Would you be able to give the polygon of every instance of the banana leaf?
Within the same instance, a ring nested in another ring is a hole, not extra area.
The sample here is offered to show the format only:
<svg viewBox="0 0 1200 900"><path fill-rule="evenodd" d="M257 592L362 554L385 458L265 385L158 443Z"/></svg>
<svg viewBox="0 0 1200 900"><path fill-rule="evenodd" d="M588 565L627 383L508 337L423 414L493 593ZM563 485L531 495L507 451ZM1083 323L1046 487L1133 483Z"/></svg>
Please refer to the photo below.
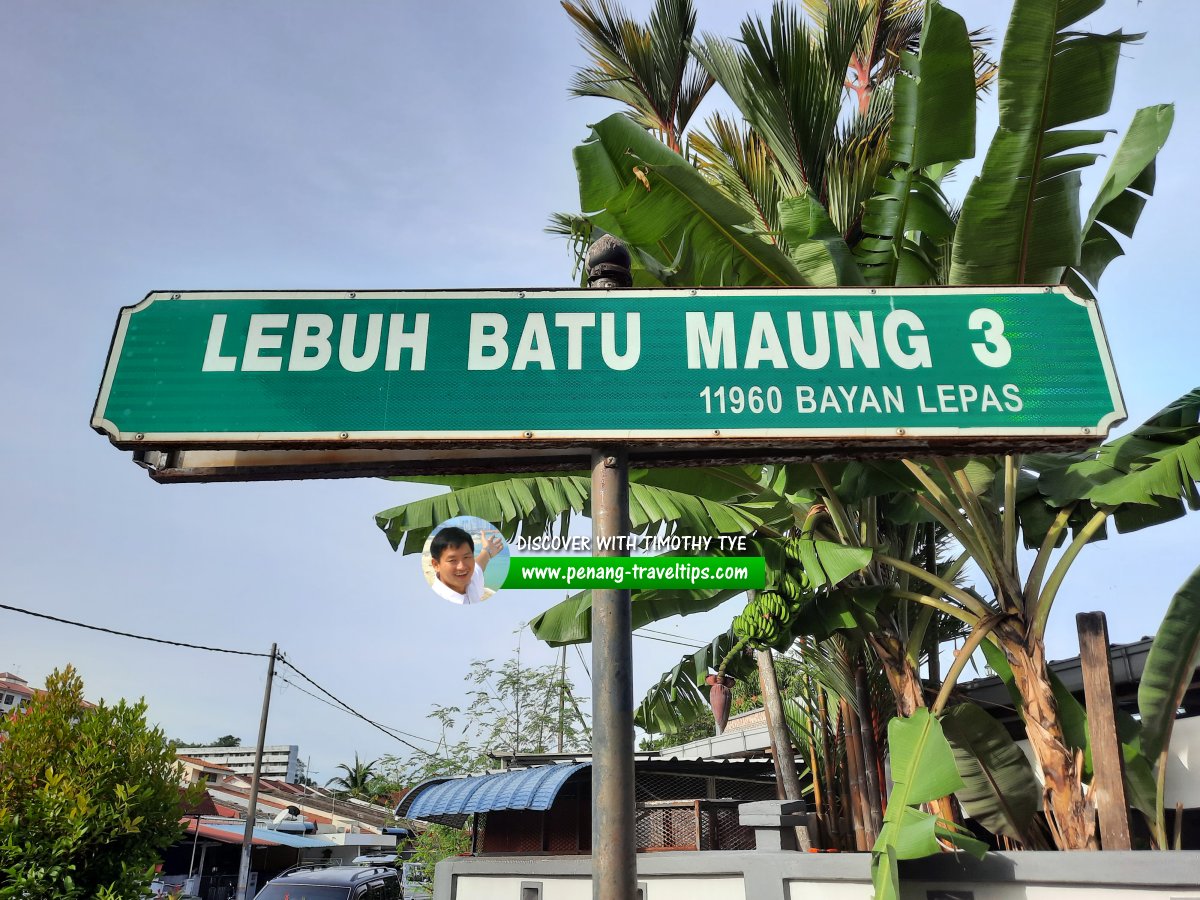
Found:
<svg viewBox="0 0 1200 900"><path fill-rule="evenodd" d="M1200 509L1200 403L1200 388L1196 388L1168 406L1130 433L1112 441L1081 457L1069 457L1068 465L1047 465L1039 475L1037 487L1050 506L1057 508L1084 501L1093 508L1112 508L1118 532L1132 531L1182 516L1186 508Z"/></svg>
<svg viewBox="0 0 1200 900"><path fill-rule="evenodd" d="M918 54L901 53L901 70L894 82L894 115L888 151L895 166L877 182L876 193L866 204L861 228L868 236L855 250L869 284L922 284L937 280L937 266L908 234L916 232L934 239L947 240L955 230L948 203L937 182L920 172L924 167L974 156L975 106L974 55L965 23L961 16L934 2L927 7Z"/></svg>
<svg viewBox="0 0 1200 900"><path fill-rule="evenodd" d="M1171 103L1138 109L1118 149L1098 194L1084 223L1080 264L1067 270L1063 281L1081 297L1092 299L1101 276L1109 263L1125 251L1113 232L1132 237L1147 198L1154 193L1156 157L1166 141L1173 123L1175 109Z"/></svg>
<svg viewBox="0 0 1200 900"><path fill-rule="evenodd" d="M591 138L574 150L582 210L596 225L670 268L663 273L680 285L802 285L812 283L778 247L757 233L756 224L749 212L722 194L689 164L624 115L616 113L593 126Z"/></svg>
<svg viewBox="0 0 1200 900"><path fill-rule="evenodd" d="M588 507L589 475L536 475L525 477L516 475L494 480L489 476L457 476L473 480L450 492L387 509L376 515L376 523L384 532L393 548L408 554L420 552L433 529L446 520L461 515L478 516L496 525L506 538L511 539L519 527L527 534L543 534L556 525L564 532L572 514L585 512Z"/></svg>
<svg viewBox="0 0 1200 900"><path fill-rule="evenodd" d="M694 590L656 590L634 591L631 603L632 628L637 629L666 618L703 612L716 608L744 591L737 589L698 589ZM565 645L591 642L592 593L585 590L558 603L534 617L529 624L534 636L554 647Z"/></svg>
<svg viewBox="0 0 1200 900"><path fill-rule="evenodd" d="M1005 37L998 76L999 124L979 174L967 191L955 235L949 281L956 284L1033 284L1058 283L1066 267L1081 264L1082 225L1079 206L1080 170L1093 164L1098 154L1086 149L1103 139L1104 131L1065 128L1106 113L1110 107L1121 46L1138 38L1118 32L1104 35L1071 30L1074 24L1103 6L1103 0L1015 0Z"/></svg>
<svg viewBox="0 0 1200 900"><path fill-rule="evenodd" d="M894 785L889 796L882 829L872 849L872 873L876 900L899 900L898 860L920 858L942 852L941 839L982 859L986 849L983 843L963 833L949 823L919 809L919 805L959 791L963 788L963 782L957 771L954 753L937 719L925 708L919 708L909 718L893 717L888 728L888 741Z"/></svg>
<svg viewBox="0 0 1200 900"><path fill-rule="evenodd" d="M810 584L814 587L835 586L870 563L874 553L870 547L853 547L828 541L805 538L796 542L796 547L799 553L799 561Z"/></svg>
<svg viewBox="0 0 1200 900"><path fill-rule="evenodd" d="M778 204L778 218L784 238L791 249L790 256L798 267L809 275L815 285L864 285L863 277L845 240L830 219L828 214L811 192L806 190L802 195L781 200Z"/></svg>
<svg viewBox="0 0 1200 900"><path fill-rule="evenodd" d="M1041 796L1041 789L1027 759L1002 724L974 703L962 703L947 710L940 721L953 750L957 770L965 785L956 794L966 813L995 835L1003 834L1020 841L1028 849L1043 849L1032 827Z"/></svg>
<svg viewBox="0 0 1200 900"><path fill-rule="evenodd" d="M538 475L492 479L488 476L454 476L473 480L447 493L401 505L378 513L375 520L396 550L403 546L403 553L420 552L433 529L444 520L461 515L477 516L495 524L509 540L519 528L526 534L543 534L557 524L559 531L565 531L572 514L590 515L590 475ZM645 480L631 481L629 492L629 518L631 531L639 534L665 526L673 533L696 535L711 534L749 534L762 523L755 512L729 500L727 480L720 480L719 500L697 495L683 484L679 490L654 485L655 476L647 474Z"/></svg>
<svg viewBox="0 0 1200 900"><path fill-rule="evenodd" d="M1139 685L1138 702L1142 725L1141 745L1143 752L1154 761L1168 743L1179 705L1200 661L1200 568L1197 568L1173 596L1165 616L1155 635Z"/></svg>

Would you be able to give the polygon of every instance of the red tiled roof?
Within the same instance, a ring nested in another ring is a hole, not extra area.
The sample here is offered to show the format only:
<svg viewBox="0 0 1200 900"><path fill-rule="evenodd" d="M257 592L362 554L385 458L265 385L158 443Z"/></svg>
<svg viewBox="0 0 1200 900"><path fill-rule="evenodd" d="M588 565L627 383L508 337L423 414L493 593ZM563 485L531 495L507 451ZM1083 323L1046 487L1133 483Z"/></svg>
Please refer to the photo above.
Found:
<svg viewBox="0 0 1200 900"><path fill-rule="evenodd" d="M5 679L0 679L0 691L7 691L27 697L33 697L34 691L23 681L19 682L15 682Z"/></svg>
<svg viewBox="0 0 1200 900"><path fill-rule="evenodd" d="M181 807L184 814L191 817L202 816L215 816L220 815L212 798L206 791L202 793L199 799L193 804L189 804L184 800L185 794L185 789L181 787L179 790L181 797Z"/></svg>

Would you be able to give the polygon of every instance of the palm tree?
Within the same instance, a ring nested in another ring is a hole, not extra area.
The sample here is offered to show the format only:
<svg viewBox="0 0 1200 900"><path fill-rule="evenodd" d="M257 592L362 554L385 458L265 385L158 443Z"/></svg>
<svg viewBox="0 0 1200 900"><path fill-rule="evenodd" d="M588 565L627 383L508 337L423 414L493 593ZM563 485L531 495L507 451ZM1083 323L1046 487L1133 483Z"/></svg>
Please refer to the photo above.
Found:
<svg viewBox="0 0 1200 900"><path fill-rule="evenodd" d="M657 0L646 24L633 21L625 10L611 0L566 0L561 4L578 28L581 42L592 63L576 72L569 91L575 96L601 97L616 100L630 107L632 115L644 127L657 133L671 150L682 152L682 136L693 114L714 82L692 55L692 41L697 19L691 0Z"/></svg>
<svg viewBox="0 0 1200 900"><path fill-rule="evenodd" d="M339 764L336 768L342 771L343 775L333 777L327 781L326 786L337 785L339 794L356 798L362 798L370 796L370 784L376 776L375 767L380 761L362 762L356 751L353 765Z"/></svg>

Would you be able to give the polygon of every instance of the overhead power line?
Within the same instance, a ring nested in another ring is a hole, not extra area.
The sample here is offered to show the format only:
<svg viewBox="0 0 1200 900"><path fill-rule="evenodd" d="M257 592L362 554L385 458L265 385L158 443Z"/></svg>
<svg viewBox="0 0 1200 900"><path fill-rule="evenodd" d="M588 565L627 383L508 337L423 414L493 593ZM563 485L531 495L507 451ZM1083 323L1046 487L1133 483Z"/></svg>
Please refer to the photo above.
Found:
<svg viewBox="0 0 1200 900"><path fill-rule="evenodd" d="M242 656L269 658L269 653L239 650L202 645L137 634L71 620L5 604L0 604L0 608L42 619L95 631L150 642L191 649Z"/></svg>
<svg viewBox="0 0 1200 900"><path fill-rule="evenodd" d="M636 631L632 633L635 637L683 647L693 650L700 650L704 645L684 642L642 633Z"/></svg>
<svg viewBox="0 0 1200 900"><path fill-rule="evenodd" d="M408 747L416 752L428 756L433 755L428 751L421 748L400 737L384 726L363 714L342 700L315 681L286 658L281 652L276 659L286 666L348 713L362 720L378 730Z"/></svg>
<svg viewBox="0 0 1200 900"><path fill-rule="evenodd" d="M0 604L2 609L58 623L127 638L195 650L259 658L269 658L271 653L230 649L167 639L134 633L81 622L6 604ZM424 755L432 754L400 737L401 734L436 745L436 741L385 726L371 719L338 698L290 662L282 653L278 653L276 659L294 671L302 678L334 702L329 704L362 720L413 750ZM305 690L299 686L287 681L299 690ZM311 694L316 699L328 702Z"/></svg>
<svg viewBox="0 0 1200 900"><path fill-rule="evenodd" d="M341 712L347 712L344 708L329 700L310 691L280 673L277 677L282 681L307 696ZM386 725L379 725L389 732L422 741L439 747L441 742Z"/></svg>
<svg viewBox="0 0 1200 900"><path fill-rule="evenodd" d="M695 638L684 636L674 632L669 632L651 628L647 626L643 626L639 631L671 638L682 641L696 644L699 646L706 646L710 641L704 641Z"/></svg>

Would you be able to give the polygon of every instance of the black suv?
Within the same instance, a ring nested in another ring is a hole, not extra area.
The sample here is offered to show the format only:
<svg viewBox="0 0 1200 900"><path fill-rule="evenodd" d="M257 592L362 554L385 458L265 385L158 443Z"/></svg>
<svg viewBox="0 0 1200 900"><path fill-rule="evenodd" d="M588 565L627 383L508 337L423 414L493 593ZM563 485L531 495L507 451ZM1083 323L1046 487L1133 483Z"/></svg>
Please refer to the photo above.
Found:
<svg viewBox="0 0 1200 900"><path fill-rule="evenodd" d="M382 866L337 866L333 867L299 866L288 870L269 881L256 896L255 900L399 900L402 896L400 879L395 868Z"/></svg>

